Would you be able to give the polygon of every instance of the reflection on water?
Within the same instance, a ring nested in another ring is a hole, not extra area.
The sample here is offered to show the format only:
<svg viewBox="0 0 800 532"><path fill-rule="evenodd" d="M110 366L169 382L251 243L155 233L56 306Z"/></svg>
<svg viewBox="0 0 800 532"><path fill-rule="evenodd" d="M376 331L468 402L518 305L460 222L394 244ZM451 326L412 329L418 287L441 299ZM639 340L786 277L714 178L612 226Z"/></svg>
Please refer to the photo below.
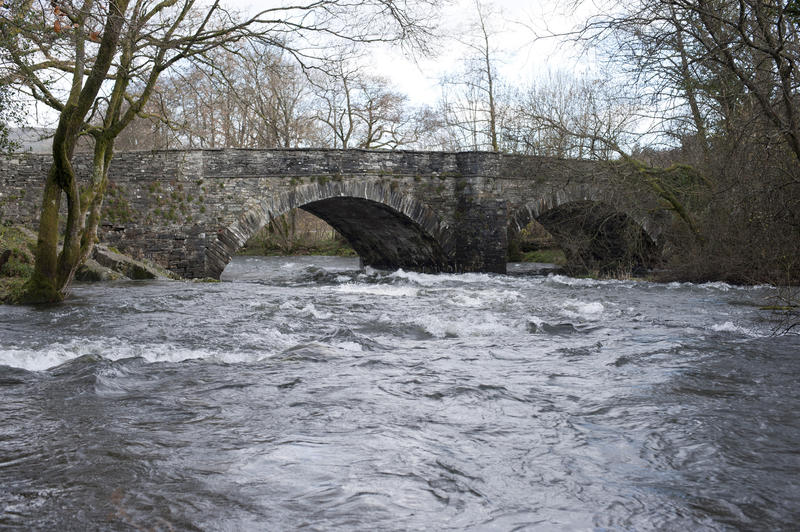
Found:
<svg viewBox="0 0 800 532"><path fill-rule="evenodd" d="M800 423L797 416L800 337L773 337L753 303L761 301L765 288L574 279L557 275L531 276L513 266L510 275L431 275L403 272L358 271L354 258L241 258L227 268L222 283L136 282L78 286L70 303L45 309L0 308L0 528L55 530L173 529L178 530L464 530L667 530L792 529L800 519Z"/></svg>

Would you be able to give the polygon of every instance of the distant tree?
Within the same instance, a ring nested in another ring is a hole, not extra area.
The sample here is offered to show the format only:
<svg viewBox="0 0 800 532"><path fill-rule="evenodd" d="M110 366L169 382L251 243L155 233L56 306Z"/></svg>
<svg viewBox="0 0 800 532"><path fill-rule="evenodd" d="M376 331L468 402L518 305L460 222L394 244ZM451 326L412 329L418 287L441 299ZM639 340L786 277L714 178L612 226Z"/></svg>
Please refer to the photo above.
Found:
<svg viewBox="0 0 800 532"><path fill-rule="evenodd" d="M158 85L140 118L125 130L117 140L117 145L122 149L187 148L290 148L313 143L317 136L314 131L309 84L300 66L283 56L282 50L262 43L250 42L234 51L219 49L203 57L203 61L187 62L180 68L175 68L161 77Z"/></svg>
<svg viewBox="0 0 800 532"><path fill-rule="evenodd" d="M323 74L316 76L314 100L311 104L316 112L315 117L322 127L324 144L335 148L394 149L413 144L421 138L429 124L408 105L406 96L390 89L388 80L382 77L366 73L363 68L351 59L341 58Z"/></svg>
<svg viewBox="0 0 800 532"><path fill-rule="evenodd" d="M495 63L497 51L494 42L497 37L497 32L492 25L496 16L485 3L479 0L473 0L474 20L470 28L457 39L467 50L461 71L449 74L441 80L442 94L439 106L443 119L444 127L448 130L453 146L464 149L500 151L500 139L501 107L499 99L500 85Z"/></svg>
<svg viewBox="0 0 800 532"><path fill-rule="evenodd" d="M16 123L21 118L23 109L19 103L13 99L8 86L0 86L0 152L12 152L20 147L20 143L11 136L12 124Z"/></svg>
<svg viewBox="0 0 800 532"><path fill-rule="evenodd" d="M609 160L620 156L620 151L635 144L639 136L635 131L639 122L638 109L619 95L620 89L609 82L585 75L579 76L560 71L556 71L527 86L518 87L509 97L509 117L503 123L502 136L508 151L562 158L587 158Z"/></svg>
<svg viewBox="0 0 800 532"><path fill-rule="evenodd" d="M7 152L16 150L20 147L18 142L10 135L13 125L19 122L23 117L24 108L22 104L16 96L18 91L13 87L12 82L14 78L14 72L0 66L0 152ZM5 37L0 32L0 65L6 64L9 59L5 44ZM2 6L0 3L0 10Z"/></svg>

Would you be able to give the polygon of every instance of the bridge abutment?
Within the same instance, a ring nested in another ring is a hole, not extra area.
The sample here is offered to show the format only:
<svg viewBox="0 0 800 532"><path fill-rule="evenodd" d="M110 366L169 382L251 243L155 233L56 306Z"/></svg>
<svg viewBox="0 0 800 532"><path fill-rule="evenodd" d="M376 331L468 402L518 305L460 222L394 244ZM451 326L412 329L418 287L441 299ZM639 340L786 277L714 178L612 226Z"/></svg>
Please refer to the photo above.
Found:
<svg viewBox="0 0 800 532"><path fill-rule="evenodd" d="M452 262L454 270L458 272L481 272L506 273L508 243L507 238L508 212L505 200L480 195L471 183L460 183L455 187L460 188L455 213L454 235L455 245Z"/></svg>

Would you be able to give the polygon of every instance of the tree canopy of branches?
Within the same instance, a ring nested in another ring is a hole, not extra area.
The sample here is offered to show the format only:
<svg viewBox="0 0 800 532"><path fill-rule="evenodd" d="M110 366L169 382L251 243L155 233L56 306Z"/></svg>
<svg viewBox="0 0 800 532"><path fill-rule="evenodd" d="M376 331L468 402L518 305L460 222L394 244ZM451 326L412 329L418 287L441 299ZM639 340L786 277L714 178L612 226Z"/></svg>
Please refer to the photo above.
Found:
<svg viewBox="0 0 800 532"><path fill-rule="evenodd" d="M314 83L312 107L315 111L315 119L320 127L318 143L335 148L394 149L417 142L427 126L423 117L408 105L406 96L391 89L387 79L364 72L362 68L344 58L340 58L329 71L316 77Z"/></svg>
<svg viewBox="0 0 800 532"><path fill-rule="evenodd" d="M249 43L234 51L219 49L207 55L202 62L187 63L164 74L139 119L133 122L117 139L117 149L126 150L188 148L291 148L306 145L316 136L312 122L311 92L307 78L299 65L281 54L281 50L259 43Z"/></svg>
<svg viewBox="0 0 800 532"><path fill-rule="evenodd" d="M493 25L497 15L490 10L487 5L479 0L474 0L474 19L470 28L458 40L468 50L462 61L462 70L443 77L442 84L442 94L439 111L451 145L474 150L485 149L496 151L500 150L501 105L499 96L501 84L496 71L497 51L496 45L497 33Z"/></svg>
<svg viewBox="0 0 800 532"><path fill-rule="evenodd" d="M308 67L335 43L361 43L393 41L422 44L427 34L425 7L435 4L431 1L361 0L315 0L286 7L269 8L251 16L239 16L224 9L218 0L207 4L192 0L9 0L0 5L2 40L5 46L1 75L6 85L13 85L59 114L53 141L53 163L45 181L34 274L26 286L26 302L58 301L64 297L77 268L90 254L95 240L115 139L146 107L163 73L186 61L202 62L216 50L235 47L249 39L276 47ZM93 161L89 182L80 184L71 161L79 138L88 135L93 141ZM63 243L59 253L59 227L62 198L66 198Z"/></svg>
<svg viewBox="0 0 800 532"><path fill-rule="evenodd" d="M23 106L19 99L14 97L18 91L4 80L0 80L0 152L12 151L18 147L17 143L10 135L11 124L15 123L21 119L23 115ZM0 64L6 63L9 59L6 49L4 37L0 33Z"/></svg>
<svg viewBox="0 0 800 532"><path fill-rule="evenodd" d="M552 125L571 135L604 143L628 163L623 172L627 177L638 175L679 212L697 238L674 236L673 249L682 248L674 257L679 268L692 265L687 277L777 282L800 278L800 257L796 254L800 233L800 28L796 1L750 0L641 0L608 4L605 13L594 16L569 36L602 54L606 69L629 82L625 92L620 92L617 100L634 102L651 132L651 138L660 137L661 150L638 152L665 168L648 167L633 158L634 153L609 132L581 130L556 120Z"/></svg>
<svg viewBox="0 0 800 532"><path fill-rule="evenodd" d="M761 129L778 137L800 159L800 123L798 93L800 86L800 29L796 1L724 0L709 2L698 0L659 0L655 2L619 3L613 13L592 18L580 31L579 37L595 44L603 44L613 62L634 79L659 108L668 112L661 116L672 122L671 128L676 134L695 134L699 143L707 144L715 134L727 134L726 128L738 119L747 120L758 114Z"/></svg>

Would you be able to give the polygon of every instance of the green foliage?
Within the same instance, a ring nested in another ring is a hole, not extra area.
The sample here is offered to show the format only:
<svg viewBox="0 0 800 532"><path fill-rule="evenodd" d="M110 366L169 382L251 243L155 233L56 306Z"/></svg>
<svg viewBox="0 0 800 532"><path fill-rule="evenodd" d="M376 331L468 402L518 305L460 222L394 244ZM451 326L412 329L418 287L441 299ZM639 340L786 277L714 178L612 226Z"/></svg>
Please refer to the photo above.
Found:
<svg viewBox="0 0 800 532"><path fill-rule="evenodd" d="M104 203L102 217L103 220L111 223L129 223L135 220L135 213L126 198L115 188L112 193L109 194Z"/></svg>
<svg viewBox="0 0 800 532"><path fill-rule="evenodd" d="M531 251L523 253L520 262L528 262L547 263L561 265L566 265L566 257L563 251L557 248L551 248L549 249L543 249Z"/></svg>
<svg viewBox="0 0 800 532"><path fill-rule="evenodd" d="M23 293L23 288L27 279L18 277L0 277L0 304L6 303L9 304L17 304L19 303Z"/></svg>
<svg viewBox="0 0 800 532"><path fill-rule="evenodd" d="M245 255L321 255L356 256L355 252L349 245L347 241L321 220L308 213L298 210L273 219L270 223L250 238L243 249L238 252Z"/></svg>
<svg viewBox="0 0 800 532"><path fill-rule="evenodd" d="M11 272L24 271L32 266L34 259L34 253L36 245L36 239L30 232L15 226L0 226L0 256L4 256L7 252L11 252L5 263L0 269L0 276L16 276L19 274Z"/></svg>
<svg viewBox="0 0 800 532"><path fill-rule="evenodd" d="M8 261L0 268L0 276L7 277L22 277L26 278L31 276L33 272L33 263L20 259L19 256L12 255Z"/></svg>

